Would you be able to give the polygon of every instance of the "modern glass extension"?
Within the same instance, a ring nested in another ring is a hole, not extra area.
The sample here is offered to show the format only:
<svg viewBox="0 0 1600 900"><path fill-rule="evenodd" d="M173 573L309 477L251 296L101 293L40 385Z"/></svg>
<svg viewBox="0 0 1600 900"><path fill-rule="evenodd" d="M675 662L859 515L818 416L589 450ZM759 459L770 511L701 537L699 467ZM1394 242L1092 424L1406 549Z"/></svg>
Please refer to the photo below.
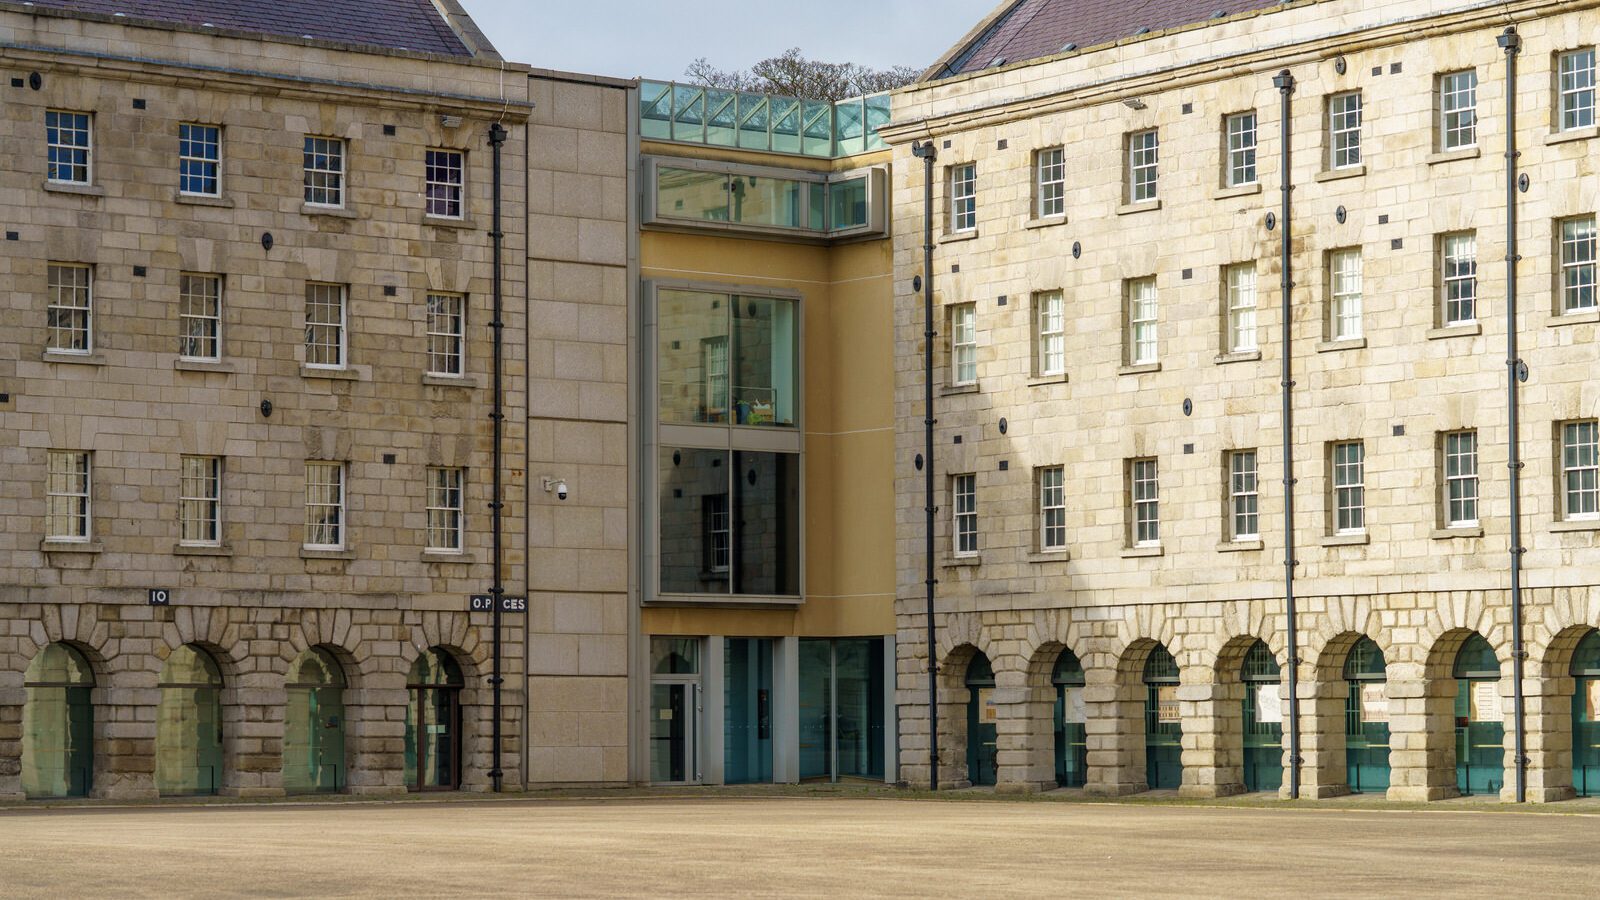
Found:
<svg viewBox="0 0 1600 900"><path fill-rule="evenodd" d="M680 142L831 159L888 147L877 132L891 120L891 94L883 93L834 102L806 100L762 93L749 93L667 82L644 81L640 83L640 136L645 140Z"/></svg>
<svg viewBox="0 0 1600 900"><path fill-rule="evenodd" d="M887 725L884 666L884 641L880 638L799 639L799 776L803 780L881 779L885 777L885 729Z"/></svg>
<svg viewBox="0 0 1600 900"><path fill-rule="evenodd" d="M641 162L646 186L642 221L644 225L748 233L816 240L884 235L887 212L886 170L883 166L833 173L678 158L647 157Z"/></svg>
<svg viewBox="0 0 1600 900"><path fill-rule="evenodd" d="M774 641L770 639L725 638L724 643L724 716L723 720L724 782L728 784L769 783L773 780L773 665Z"/></svg>
<svg viewBox="0 0 1600 900"><path fill-rule="evenodd" d="M92 787L93 765L93 710L91 695L95 683L92 670L86 659L70 645L56 643L45 646L30 664L24 675L25 700L22 716L22 788L29 799L87 796Z"/></svg>

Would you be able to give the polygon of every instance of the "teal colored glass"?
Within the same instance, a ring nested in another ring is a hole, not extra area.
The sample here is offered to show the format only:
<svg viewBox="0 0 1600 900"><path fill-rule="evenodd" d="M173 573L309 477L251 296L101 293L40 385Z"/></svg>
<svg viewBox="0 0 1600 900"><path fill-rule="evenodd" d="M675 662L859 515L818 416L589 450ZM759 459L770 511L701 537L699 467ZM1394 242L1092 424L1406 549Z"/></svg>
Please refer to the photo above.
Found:
<svg viewBox="0 0 1600 900"><path fill-rule="evenodd" d="M724 643L724 779L727 784L770 783L773 776L772 708L773 643L771 639L729 639Z"/></svg>
<svg viewBox="0 0 1600 900"><path fill-rule="evenodd" d="M840 639L835 642L835 677L837 684L838 775L842 778L848 777L881 780L884 776L885 711L884 702L884 645L882 639Z"/></svg>
<svg viewBox="0 0 1600 900"><path fill-rule="evenodd" d="M830 213L828 227L832 232L864 227L868 224L868 178L864 176L835 182L829 186L830 202Z"/></svg>
<svg viewBox="0 0 1600 900"><path fill-rule="evenodd" d="M732 395L734 425L791 428L796 426L796 387L798 364L798 304L791 300L770 298L736 297L734 301L734 359Z"/></svg>
<svg viewBox="0 0 1600 900"><path fill-rule="evenodd" d="M802 639L799 643L799 663L800 775L802 779L828 778L832 775L833 718L832 701L833 661L833 641L825 639Z"/></svg>
<svg viewBox="0 0 1600 900"><path fill-rule="evenodd" d="M670 140L672 136L672 110L673 90L670 84L642 80L640 84L640 133L642 138L648 140Z"/></svg>
<svg viewBox="0 0 1600 900"><path fill-rule="evenodd" d="M337 662L324 651L313 647L294 662L287 678L283 754L283 780L286 793L297 794L337 792L347 784L345 745L344 675Z"/></svg>

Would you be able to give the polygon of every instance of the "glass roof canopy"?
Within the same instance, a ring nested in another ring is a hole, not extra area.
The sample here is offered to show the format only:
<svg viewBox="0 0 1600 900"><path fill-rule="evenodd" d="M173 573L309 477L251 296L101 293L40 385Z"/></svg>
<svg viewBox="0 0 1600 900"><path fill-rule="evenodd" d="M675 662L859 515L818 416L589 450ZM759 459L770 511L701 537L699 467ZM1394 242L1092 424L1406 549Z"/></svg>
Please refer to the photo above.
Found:
<svg viewBox="0 0 1600 900"><path fill-rule="evenodd" d="M641 137L646 140L672 141L832 159L887 148L877 131L890 122L891 102L888 92L831 103L756 93L746 93L693 85L645 80L640 83Z"/></svg>

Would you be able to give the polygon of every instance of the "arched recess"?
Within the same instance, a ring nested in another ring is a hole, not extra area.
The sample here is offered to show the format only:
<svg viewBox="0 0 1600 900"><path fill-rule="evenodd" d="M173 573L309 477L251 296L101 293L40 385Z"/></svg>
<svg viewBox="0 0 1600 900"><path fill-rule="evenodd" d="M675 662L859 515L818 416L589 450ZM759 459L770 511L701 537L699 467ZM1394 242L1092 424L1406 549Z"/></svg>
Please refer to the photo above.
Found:
<svg viewBox="0 0 1600 900"><path fill-rule="evenodd" d="M1572 786L1578 796L1589 797L1600 795L1600 630L1589 629L1573 649L1568 670L1573 680L1571 721L1572 771Z"/></svg>
<svg viewBox="0 0 1600 900"><path fill-rule="evenodd" d="M43 646L30 663L23 678L25 695L22 718L21 777L24 795L30 799L88 796L93 789L96 764L95 742L96 720L93 693L98 679L88 657L78 648L62 641Z"/></svg>
<svg viewBox="0 0 1600 900"><path fill-rule="evenodd" d="M1382 649L1370 637L1360 635L1346 652L1341 669L1341 676L1346 686L1344 709L1344 734L1346 785L1355 793L1386 793L1391 783L1389 716L1387 694L1387 661Z"/></svg>
<svg viewBox="0 0 1600 900"><path fill-rule="evenodd" d="M1183 779L1182 750L1183 724L1178 696L1179 670L1176 660L1164 645L1157 644L1147 653L1140 677L1146 690L1145 713L1145 736L1146 782L1151 790L1176 790L1181 787Z"/></svg>
<svg viewBox="0 0 1600 900"><path fill-rule="evenodd" d="M1250 644L1237 668L1238 676L1244 691L1240 703L1243 781L1246 792L1277 792L1283 784L1284 768L1284 729L1285 713L1282 692L1282 670L1272 651L1264 641L1257 639Z"/></svg>
<svg viewBox="0 0 1600 900"><path fill-rule="evenodd" d="M975 658L981 655L987 662L988 656L973 643L960 643L944 655L938 671L939 741L939 783L942 788L971 786L968 752L971 692L967 684L968 670Z"/></svg>
<svg viewBox="0 0 1600 900"><path fill-rule="evenodd" d="M465 680L462 667L454 653L444 647L431 647L419 654L410 667L407 677L407 688L410 695L405 722L405 778L408 788L415 791L457 790L461 785L464 741L463 731L462 696Z"/></svg>
<svg viewBox="0 0 1600 900"><path fill-rule="evenodd" d="M1087 782L1087 724L1084 691L1086 684L1086 673L1077 655L1068 647L1062 646L1056 655L1050 678L1055 695L1053 719L1053 756L1056 787L1083 788Z"/></svg>
<svg viewBox="0 0 1600 900"><path fill-rule="evenodd" d="M979 651L974 653L966 667L964 683L967 693L966 713L967 719L966 758L967 766L967 781L973 786L994 786L997 782L999 709L995 698L996 678L988 656Z"/></svg>
<svg viewBox="0 0 1600 900"><path fill-rule="evenodd" d="M285 698L283 753L283 787L288 794L332 793L344 790L349 783L346 743L346 690L349 684L344 667L329 649L319 646L307 649L292 662L285 680Z"/></svg>
<svg viewBox="0 0 1600 900"><path fill-rule="evenodd" d="M1502 674L1500 661L1494 649L1482 635L1472 632L1465 637L1455 655L1451 671L1457 687L1454 707L1456 788L1462 795L1496 795L1505 786L1505 713L1500 692Z"/></svg>
<svg viewBox="0 0 1600 900"><path fill-rule="evenodd" d="M223 788L225 777L222 694L224 687L223 673L212 653L199 645L185 644L170 652L161 669L157 685L161 693L157 711L156 788L161 796L186 796L216 794Z"/></svg>

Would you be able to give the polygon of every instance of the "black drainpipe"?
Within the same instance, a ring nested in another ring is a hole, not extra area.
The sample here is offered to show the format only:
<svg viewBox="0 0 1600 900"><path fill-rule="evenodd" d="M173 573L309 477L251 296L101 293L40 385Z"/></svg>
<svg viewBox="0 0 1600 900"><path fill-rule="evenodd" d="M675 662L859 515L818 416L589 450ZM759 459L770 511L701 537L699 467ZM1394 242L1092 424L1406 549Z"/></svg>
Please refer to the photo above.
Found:
<svg viewBox="0 0 1600 900"><path fill-rule="evenodd" d="M1281 217L1282 368L1282 427L1285 504L1285 579L1289 714L1290 800L1300 799L1300 769L1297 624L1294 584L1295 570L1294 479L1292 388L1292 299L1293 281L1291 247L1292 176L1291 167L1291 100L1295 87L1294 76L1285 68L1272 81L1281 93L1281 120L1280 124L1282 205Z"/></svg>
<svg viewBox="0 0 1600 900"><path fill-rule="evenodd" d="M933 217L933 180L935 176L936 151L931 140L913 143L913 155L925 161L924 254L924 276L921 285L924 297L925 329L924 333L925 443L924 455L919 461L925 480L925 543L928 680L930 790L938 791L939 742L935 608L936 575L934 558L936 515L934 469L934 363L933 346L937 333L934 326Z"/></svg>
<svg viewBox="0 0 1600 900"><path fill-rule="evenodd" d="M497 121L490 126L488 138L492 151L492 190L493 308L490 325L493 337L493 409L490 416L493 426L492 497L490 505L492 513L492 632L493 638L492 705L492 766L490 773L493 792L502 790L502 611L501 606L504 592L502 574L502 523L503 385L502 381L503 331L501 184L502 166L502 148L508 133Z"/></svg>
<svg viewBox="0 0 1600 900"><path fill-rule="evenodd" d="M1526 377L1526 369L1518 353L1517 296L1518 243L1516 194L1518 189L1516 119L1516 61L1522 44L1515 27L1507 27L1496 41L1506 54L1507 107L1506 124L1506 299L1508 387L1508 462L1510 497L1510 575L1512 612L1515 739L1514 756L1516 770L1515 797L1517 803L1526 802L1526 771L1527 767L1524 696L1524 659L1521 587L1521 559L1526 550L1521 543L1520 520L1520 486L1521 474L1518 395L1518 381Z"/></svg>

